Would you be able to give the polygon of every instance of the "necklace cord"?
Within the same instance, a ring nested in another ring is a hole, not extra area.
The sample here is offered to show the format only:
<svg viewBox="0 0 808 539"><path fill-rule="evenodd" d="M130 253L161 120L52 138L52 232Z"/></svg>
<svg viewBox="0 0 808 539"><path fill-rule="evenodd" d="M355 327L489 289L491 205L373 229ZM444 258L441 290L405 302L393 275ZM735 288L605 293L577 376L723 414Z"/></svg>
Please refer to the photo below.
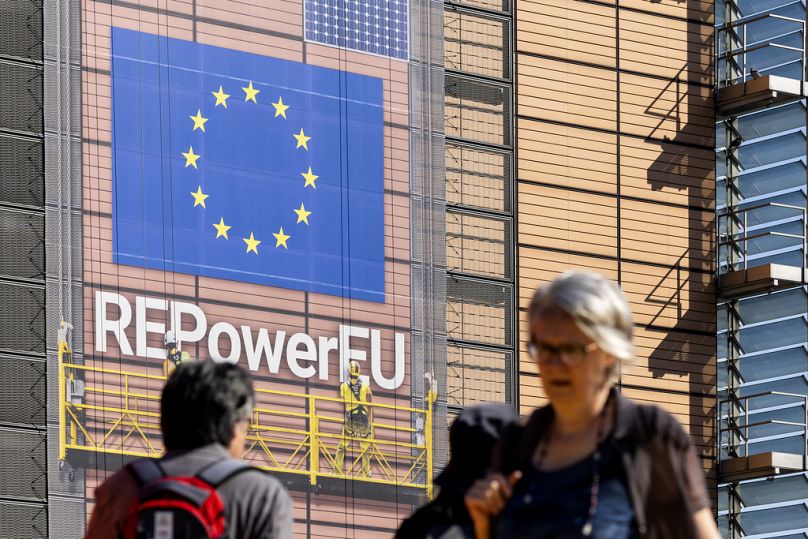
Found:
<svg viewBox="0 0 808 539"><path fill-rule="evenodd" d="M594 516L597 510L600 481L600 471L602 456L601 447L605 439L605 433L606 419L612 398L610 394L599 415L595 450L592 455L593 466L592 475L592 481L590 491L590 501L586 520L581 529L581 533L583 537L590 537L593 529L593 524ZM540 472L546 457L552 437L553 429L551 424L546 435L542 437L540 449L534 464L535 468Z"/></svg>

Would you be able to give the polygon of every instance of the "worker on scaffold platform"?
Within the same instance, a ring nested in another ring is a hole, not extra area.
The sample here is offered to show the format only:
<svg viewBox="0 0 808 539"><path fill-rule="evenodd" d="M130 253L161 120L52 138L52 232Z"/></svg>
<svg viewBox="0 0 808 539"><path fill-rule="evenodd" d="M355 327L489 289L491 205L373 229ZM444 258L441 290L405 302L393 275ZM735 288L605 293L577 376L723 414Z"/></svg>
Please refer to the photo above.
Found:
<svg viewBox="0 0 808 539"><path fill-rule="evenodd" d="M372 395L369 385L360 378L361 370L359 363L355 361L349 361L349 378L340 385L340 395L345 407L345 417L342 438L337 449L335 461L335 471L340 474L345 473L344 466L345 453L351 439L368 439L372 437L372 410L370 406ZM361 455L361 472L364 477L371 477L370 463L371 465L370 442L360 441Z"/></svg>
<svg viewBox="0 0 808 539"><path fill-rule="evenodd" d="M174 330L168 330L164 336L164 344L166 352L166 358L163 363L164 376L168 379L175 369L180 365L192 362L190 355L186 352L180 351L176 336Z"/></svg>

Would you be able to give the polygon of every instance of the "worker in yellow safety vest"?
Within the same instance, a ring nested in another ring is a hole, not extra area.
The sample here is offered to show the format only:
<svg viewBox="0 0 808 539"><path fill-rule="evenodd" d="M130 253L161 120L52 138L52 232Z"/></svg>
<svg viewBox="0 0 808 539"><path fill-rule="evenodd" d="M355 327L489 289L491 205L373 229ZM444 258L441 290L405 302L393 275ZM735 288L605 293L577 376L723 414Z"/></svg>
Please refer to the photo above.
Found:
<svg viewBox="0 0 808 539"><path fill-rule="evenodd" d="M345 453L349 443L355 438L366 439L372 438L372 412L370 404L372 399L372 393L369 386L360 377L361 371L359 363L355 361L349 361L349 378L340 385L340 396L344 403L345 417L342 438L337 449L335 461L335 471L340 474L344 473L344 463ZM371 477L371 455L369 450L370 442L360 441L361 455L361 472L364 477Z"/></svg>
<svg viewBox="0 0 808 539"><path fill-rule="evenodd" d="M163 363L164 376L168 378L175 369L182 364L191 362L192 360L190 356L187 352L181 352L179 349L176 337L174 331L170 330L164 335L164 343L167 356Z"/></svg>

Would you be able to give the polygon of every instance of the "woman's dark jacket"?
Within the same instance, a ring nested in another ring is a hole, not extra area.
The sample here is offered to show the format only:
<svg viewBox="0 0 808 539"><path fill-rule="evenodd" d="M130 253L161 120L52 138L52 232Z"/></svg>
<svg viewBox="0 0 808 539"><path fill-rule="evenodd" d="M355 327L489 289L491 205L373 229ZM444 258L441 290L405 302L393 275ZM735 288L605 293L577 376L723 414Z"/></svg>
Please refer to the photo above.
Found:
<svg viewBox="0 0 808 539"><path fill-rule="evenodd" d="M615 406L615 423L611 439L619 453L624 466L638 530L643 538L653 539L672 538L682 539L697 537L693 514L711 505L706 488L703 468L687 434L676 420L668 413L655 406L637 404L613 391ZM494 469L506 474L531 465L534 451L543 434L553 419L553 410L550 405L535 411L530 417L511 426L505 433L494 455Z"/></svg>

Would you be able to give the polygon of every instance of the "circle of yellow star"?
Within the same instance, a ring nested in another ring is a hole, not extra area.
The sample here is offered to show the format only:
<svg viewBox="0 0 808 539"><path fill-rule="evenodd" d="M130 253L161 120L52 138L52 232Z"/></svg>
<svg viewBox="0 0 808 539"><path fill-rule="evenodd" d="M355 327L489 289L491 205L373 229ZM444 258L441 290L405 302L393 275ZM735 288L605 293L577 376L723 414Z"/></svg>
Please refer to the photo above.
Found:
<svg viewBox="0 0 808 539"><path fill-rule="evenodd" d="M312 138L306 135L301 127L299 134L293 134L293 135L297 141L296 149L302 147L308 150L307 142Z"/></svg>
<svg viewBox="0 0 808 539"><path fill-rule="evenodd" d="M201 186L198 186L197 192L192 192L190 193L194 200L194 207L200 205L204 208L206 208L205 200L210 196L205 194L201 191Z"/></svg>
<svg viewBox="0 0 808 539"><path fill-rule="evenodd" d="M193 131L200 129L205 133L205 124L209 119L202 117L200 108L195 116L189 116L189 118L193 120L194 124Z"/></svg>
<svg viewBox="0 0 808 539"><path fill-rule="evenodd" d="M249 238L242 238L245 243L247 244L247 248L246 253L253 252L257 255L258 253L257 247L262 241L255 239L252 231Z"/></svg>
<svg viewBox="0 0 808 539"><path fill-rule="evenodd" d="M228 226L224 224L223 218L220 218L220 222L218 224L214 223L212 226L217 229L217 233L216 238L223 237L227 240L229 239L227 234L228 230L232 228L232 226Z"/></svg>
<svg viewBox="0 0 808 539"><path fill-rule="evenodd" d="M303 203L301 203L300 209L295 209L293 210L298 216L297 224L303 222L308 225L308 217L312 212L306 210Z"/></svg>
<svg viewBox="0 0 808 539"><path fill-rule="evenodd" d="M283 247L288 249L286 242L291 236L285 234L281 226L279 233L273 233L273 235L276 239L276 248L282 245Z"/></svg>
<svg viewBox="0 0 808 539"><path fill-rule="evenodd" d="M281 116L286 120L286 110L290 107L284 104L281 97L279 97L278 102L272 104L275 109L275 117Z"/></svg>
<svg viewBox="0 0 808 539"><path fill-rule="evenodd" d="M311 166L306 173L301 173L301 177L302 175L306 181L304 185L304 188L310 185L316 189L315 180L319 178L319 176L312 173Z"/></svg>
<svg viewBox="0 0 808 539"><path fill-rule="evenodd" d="M245 102L251 101L257 104L256 97L257 94L260 93L260 90L253 88L253 84L250 80L248 87L242 87L242 89L246 94L245 98Z"/></svg>
<svg viewBox="0 0 808 539"><path fill-rule="evenodd" d="M192 146L190 146L188 152L183 152L182 155L186 158L185 167L192 166L196 169L198 169L196 162L200 156L199 154L195 154L193 150Z"/></svg>
<svg viewBox="0 0 808 539"><path fill-rule="evenodd" d="M215 106L219 106L220 104L227 108L227 100L231 95L224 93L222 86L220 85L218 92L211 92L216 98Z"/></svg>

